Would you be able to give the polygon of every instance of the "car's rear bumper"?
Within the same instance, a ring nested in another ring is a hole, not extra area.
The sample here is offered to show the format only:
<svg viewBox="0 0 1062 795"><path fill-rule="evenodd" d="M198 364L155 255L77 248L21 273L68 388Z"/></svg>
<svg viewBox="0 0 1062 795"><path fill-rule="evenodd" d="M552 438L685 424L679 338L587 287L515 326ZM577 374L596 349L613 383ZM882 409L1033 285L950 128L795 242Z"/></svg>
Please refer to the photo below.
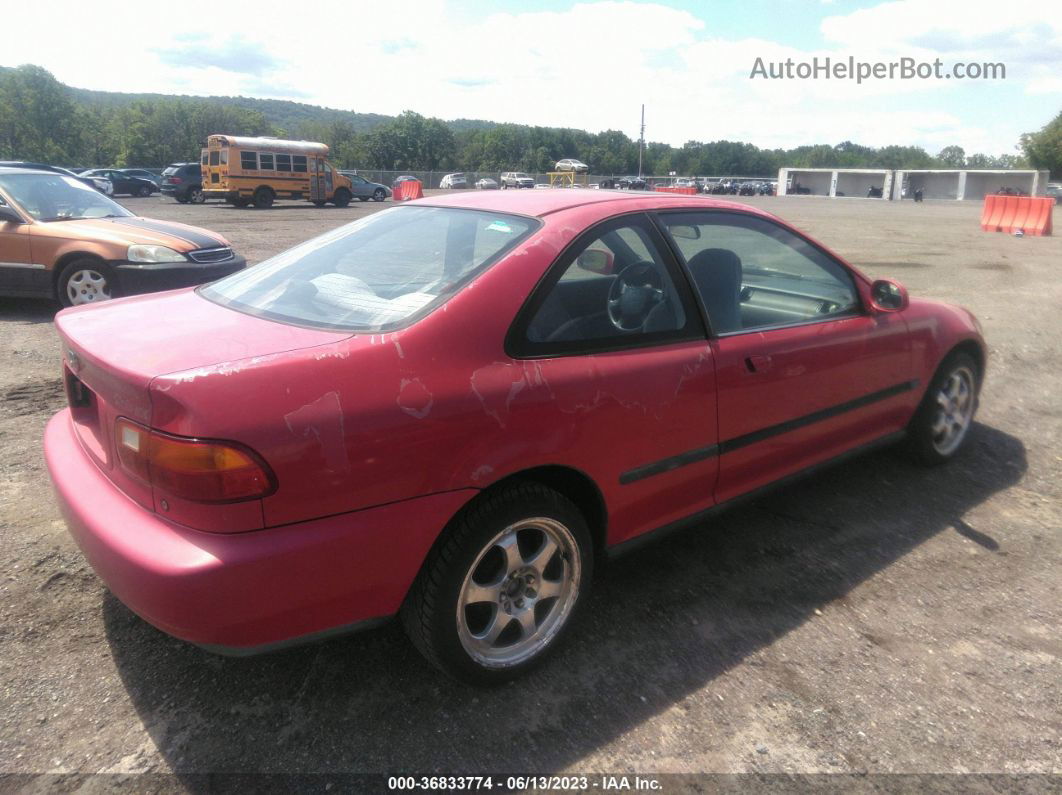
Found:
<svg viewBox="0 0 1062 795"><path fill-rule="evenodd" d="M178 186L163 184L160 189L160 193L165 196L171 197L176 199L186 197L193 185L182 185Z"/></svg>
<svg viewBox="0 0 1062 795"><path fill-rule="evenodd" d="M219 279L243 269L246 265L246 259L235 255L232 259L218 263L150 263L146 264L122 262L114 265L120 291L122 295L131 295L193 286L207 283Z"/></svg>
<svg viewBox="0 0 1062 795"><path fill-rule="evenodd" d="M228 534L199 532L167 521L123 495L84 452L72 426L69 410L63 410L49 421L44 438L45 459L70 533L97 574L123 603L157 628L179 638L225 653L252 653L354 627L395 614L437 534L475 491L464 490L432 495L332 517L251 532Z"/></svg>

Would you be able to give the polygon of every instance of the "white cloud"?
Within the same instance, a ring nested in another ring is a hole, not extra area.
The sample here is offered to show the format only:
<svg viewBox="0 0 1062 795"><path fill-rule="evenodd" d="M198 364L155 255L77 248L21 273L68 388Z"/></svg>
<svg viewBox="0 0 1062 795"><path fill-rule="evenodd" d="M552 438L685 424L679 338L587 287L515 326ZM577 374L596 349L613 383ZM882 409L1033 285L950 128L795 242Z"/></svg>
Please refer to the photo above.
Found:
<svg viewBox="0 0 1062 795"><path fill-rule="evenodd" d="M832 80L749 80L749 72L757 55L767 61L852 56L868 61L901 57L1006 61L1008 89L1037 95L1059 93L1062 56L1062 4L1013 0L1004 9L954 0L929 3L900 0L845 14L830 6L821 25L826 47L805 51L760 38L722 38L711 22L718 11L710 7L704 18L663 4L589 0L560 11L499 12L450 0L379 3L325 3L309 18L287 3L238 0L194 14L175 14L171 5L150 1L131 6L111 0L96 0L91 4L39 4L26 10L19 28L49 30L48 49L40 49L40 39L8 33L0 50L3 63L39 62L69 84L93 89L283 97L365 112L394 113L409 109L446 118L464 117L599 130L614 127L636 135L640 103L646 102L649 138L674 143L725 138L772 146L851 140L872 145L901 142L936 147L958 142L969 150L1010 151L1021 129L1011 129L1014 120L992 120L990 109L966 109L951 101L956 81L880 80L862 83ZM932 112L908 110L908 97L933 97ZM118 18L129 50L117 52L111 42Z"/></svg>

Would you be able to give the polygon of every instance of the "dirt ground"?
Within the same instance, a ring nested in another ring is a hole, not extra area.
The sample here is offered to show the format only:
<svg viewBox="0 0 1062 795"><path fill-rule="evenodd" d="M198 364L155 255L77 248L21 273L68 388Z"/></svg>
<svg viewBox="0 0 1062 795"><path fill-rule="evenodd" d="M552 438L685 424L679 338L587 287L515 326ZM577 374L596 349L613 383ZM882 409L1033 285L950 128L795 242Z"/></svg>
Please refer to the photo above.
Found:
<svg viewBox="0 0 1062 795"><path fill-rule="evenodd" d="M415 653L397 626L249 660L221 658L165 636L134 616L105 590L67 534L52 497L40 447L44 423L63 403L51 302L0 298L0 771L11 773L173 772L186 786L197 772L553 773L558 772L1062 772L1062 598L1062 431L1062 237L1022 238L980 232L978 203L909 203L767 197L749 200L797 224L873 275L895 276L917 294L970 306L983 322L992 355L979 418L965 454L946 468L915 468L894 451L878 452L775 493L615 563L601 574L579 633L547 666L523 680L495 690L473 690L444 679ZM284 203L269 211L182 205L156 198L122 201L138 214L193 223L220 231L252 262L386 205L356 203L345 210Z"/></svg>

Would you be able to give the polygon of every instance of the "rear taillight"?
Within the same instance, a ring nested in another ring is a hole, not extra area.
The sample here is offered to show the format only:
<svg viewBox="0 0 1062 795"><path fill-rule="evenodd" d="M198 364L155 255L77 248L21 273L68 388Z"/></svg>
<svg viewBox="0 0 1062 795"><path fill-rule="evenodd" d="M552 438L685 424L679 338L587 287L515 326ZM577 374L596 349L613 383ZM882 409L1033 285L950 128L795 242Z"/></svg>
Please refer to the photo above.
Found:
<svg viewBox="0 0 1062 795"><path fill-rule="evenodd" d="M173 436L150 429L120 417L116 423L116 443L118 460L123 468L133 477L161 492L190 501L208 503L225 503L261 498L275 491L275 480L267 465L252 451L234 442Z"/></svg>
<svg viewBox="0 0 1062 795"><path fill-rule="evenodd" d="M167 182L170 184L180 184L183 182L182 178L173 176L167 178Z"/></svg>

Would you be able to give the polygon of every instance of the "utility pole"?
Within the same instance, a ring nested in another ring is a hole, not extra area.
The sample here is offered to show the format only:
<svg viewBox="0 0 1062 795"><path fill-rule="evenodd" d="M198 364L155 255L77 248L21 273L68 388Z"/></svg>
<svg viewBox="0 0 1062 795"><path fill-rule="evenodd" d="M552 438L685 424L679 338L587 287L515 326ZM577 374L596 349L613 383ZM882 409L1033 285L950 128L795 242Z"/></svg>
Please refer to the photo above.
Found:
<svg viewBox="0 0 1062 795"><path fill-rule="evenodd" d="M645 131L645 121L644 104L641 105L641 119L639 147L638 177L641 178L643 169L643 155Z"/></svg>

